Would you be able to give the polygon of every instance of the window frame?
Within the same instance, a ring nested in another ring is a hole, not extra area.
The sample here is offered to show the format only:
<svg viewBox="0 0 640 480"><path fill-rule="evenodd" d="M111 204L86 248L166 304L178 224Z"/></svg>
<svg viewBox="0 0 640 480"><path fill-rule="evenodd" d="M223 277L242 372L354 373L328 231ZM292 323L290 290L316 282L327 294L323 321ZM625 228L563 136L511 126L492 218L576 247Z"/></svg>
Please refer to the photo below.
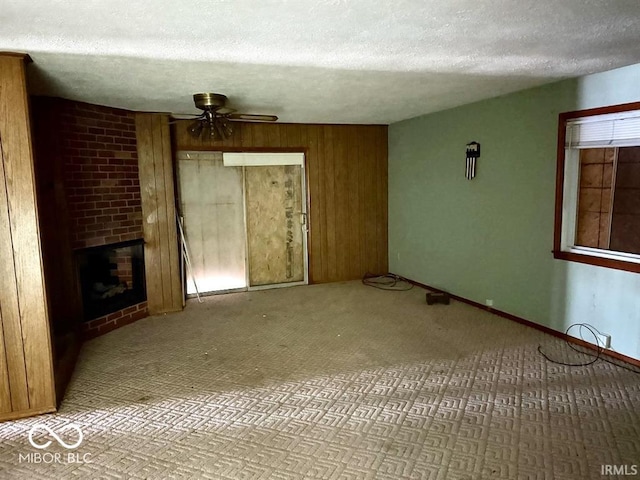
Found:
<svg viewBox="0 0 640 480"><path fill-rule="evenodd" d="M640 258L636 255L619 252L610 253L606 250L587 247L571 247L571 251L563 250L563 211L564 203L566 138L567 122L580 118L615 113L622 113L627 111L640 110L640 101L623 104L559 113L558 132L556 178L555 209L553 255L555 259L570 261L631 272L640 273ZM624 256L631 257L627 260L623 260Z"/></svg>

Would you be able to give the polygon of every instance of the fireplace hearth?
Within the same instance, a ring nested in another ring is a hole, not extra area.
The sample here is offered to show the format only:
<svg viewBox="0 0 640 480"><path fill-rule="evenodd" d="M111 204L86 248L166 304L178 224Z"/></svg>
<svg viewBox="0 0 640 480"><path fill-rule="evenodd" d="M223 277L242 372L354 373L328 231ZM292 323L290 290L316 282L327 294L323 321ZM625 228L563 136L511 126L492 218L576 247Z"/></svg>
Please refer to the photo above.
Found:
<svg viewBox="0 0 640 480"><path fill-rule="evenodd" d="M84 321L89 321L108 314L122 310L145 301L146 295L144 272L144 257L143 240L135 240L125 242L81 249L77 251L77 259L83 307Z"/></svg>

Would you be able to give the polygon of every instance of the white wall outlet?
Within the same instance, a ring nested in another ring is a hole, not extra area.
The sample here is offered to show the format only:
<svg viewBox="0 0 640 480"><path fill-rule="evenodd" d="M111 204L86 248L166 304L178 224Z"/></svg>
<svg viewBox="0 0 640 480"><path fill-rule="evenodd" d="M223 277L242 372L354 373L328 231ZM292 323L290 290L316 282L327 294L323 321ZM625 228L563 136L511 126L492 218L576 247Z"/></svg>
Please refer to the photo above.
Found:
<svg viewBox="0 0 640 480"><path fill-rule="evenodd" d="M598 346L602 348L606 348L607 349L611 347L611 335L597 333L595 334L598 340Z"/></svg>
<svg viewBox="0 0 640 480"><path fill-rule="evenodd" d="M486 306L491 307L493 307L494 303L493 299L486 299Z"/></svg>

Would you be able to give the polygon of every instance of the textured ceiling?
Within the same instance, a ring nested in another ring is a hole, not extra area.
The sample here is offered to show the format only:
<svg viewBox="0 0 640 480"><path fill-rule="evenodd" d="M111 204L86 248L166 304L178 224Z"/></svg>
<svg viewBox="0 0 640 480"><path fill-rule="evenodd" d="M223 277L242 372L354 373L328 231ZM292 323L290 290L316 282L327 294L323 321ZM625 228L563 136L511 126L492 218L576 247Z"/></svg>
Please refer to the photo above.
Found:
<svg viewBox="0 0 640 480"><path fill-rule="evenodd" d="M144 111L194 112L191 95L205 90L227 94L233 106L247 113L275 113L284 122L388 123L568 77L597 72L640 62L640 0L542 0L532 1L500 0L403 0L388 2L365 0L167 0L145 1L117 0L0 0L0 50L29 52L34 61L30 71L33 93L54 95L99 104Z"/></svg>

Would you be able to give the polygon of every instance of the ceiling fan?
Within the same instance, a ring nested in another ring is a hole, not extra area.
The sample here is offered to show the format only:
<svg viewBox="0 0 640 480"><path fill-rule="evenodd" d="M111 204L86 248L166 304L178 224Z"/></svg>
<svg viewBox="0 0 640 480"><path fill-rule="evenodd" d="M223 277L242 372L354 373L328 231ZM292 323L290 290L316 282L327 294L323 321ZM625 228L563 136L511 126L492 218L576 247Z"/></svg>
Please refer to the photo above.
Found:
<svg viewBox="0 0 640 480"><path fill-rule="evenodd" d="M246 114L238 113L233 109L226 106L227 98L225 95L217 93L198 93L193 95L195 105L198 109L203 110L203 113L190 117L195 120L188 126L188 133L195 138L206 137L216 140L222 140L230 137L234 131L231 122L238 121L263 122L272 122L277 121L278 117L274 115ZM190 118L183 118L173 115L174 121L187 120Z"/></svg>

